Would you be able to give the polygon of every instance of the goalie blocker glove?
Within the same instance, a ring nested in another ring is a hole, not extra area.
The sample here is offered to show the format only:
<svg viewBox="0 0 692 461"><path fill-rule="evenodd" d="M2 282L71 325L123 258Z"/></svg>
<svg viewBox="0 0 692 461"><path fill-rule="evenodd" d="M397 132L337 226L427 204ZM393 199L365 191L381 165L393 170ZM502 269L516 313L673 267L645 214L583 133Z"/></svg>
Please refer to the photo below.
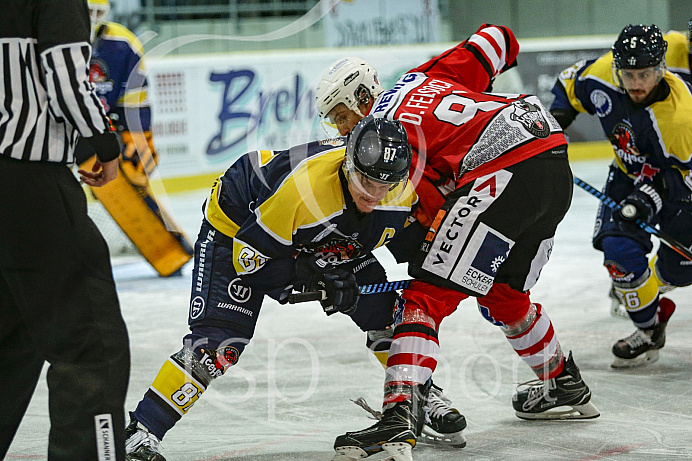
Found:
<svg viewBox="0 0 692 461"><path fill-rule="evenodd" d="M638 219L650 224L654 216L660 212L663 206L663 199L657 190L651 184L642 184L633 190L621 203L622 208L613 216L618 222L620 229L624 232L631 233L636 232L639 228L635 221Z"/></svg>

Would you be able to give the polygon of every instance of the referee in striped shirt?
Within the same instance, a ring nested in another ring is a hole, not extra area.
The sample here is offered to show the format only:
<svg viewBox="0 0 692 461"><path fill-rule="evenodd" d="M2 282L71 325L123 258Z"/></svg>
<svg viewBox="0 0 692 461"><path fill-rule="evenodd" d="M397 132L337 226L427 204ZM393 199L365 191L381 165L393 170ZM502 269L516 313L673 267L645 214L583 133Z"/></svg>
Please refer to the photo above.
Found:
<svg viewBox="0 0 692 461"><path fill-rule="evenodd" d="M83 182L96 187L104 185L117 177L120 146L88 77L90 23L86 0L2 0L0 19L0 375L2 379L0 398L0 460L5 456L33 394L44 362L49 362L48 375L50 426L48 460L86 461L124 460L124 405L130 366L128 335L120 311L106 243L87 214L85 194L71 169L75 144L80 136L90 142L99 159L92 171L79 170Z"/></svg>

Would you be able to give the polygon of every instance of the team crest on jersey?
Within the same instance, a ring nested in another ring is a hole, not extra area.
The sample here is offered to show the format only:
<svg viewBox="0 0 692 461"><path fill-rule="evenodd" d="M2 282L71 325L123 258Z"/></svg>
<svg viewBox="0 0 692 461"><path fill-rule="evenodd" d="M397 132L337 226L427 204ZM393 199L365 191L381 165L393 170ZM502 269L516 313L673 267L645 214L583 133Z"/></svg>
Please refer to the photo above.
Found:
<svg viewBox="0 0 692 461"><path fill-rule="evenodd" d="M114 86L113 80L110 77L110 72L107 63L101 59L97 58L93 58L90 62L89 75L90 80L94 85L96 92L102 95L108 93L113 90Z"/></svg>
<svg viewBox="0 0 692 461"><path fill-rule="evenodd" d="M618 123L615 126L609 139L615 150L618 157L625 163L632 165L645 163L646 157L640 154L635 144L635 136L632 127L625 123Z"/></svg>
<svg viewBox="0 0 692 461"><path fill-rule="evenodd" d="M590 93L590 98L591 102L594 106L597 116L601 118L606 116L610 114L612 110L613 106L612 100L608 94L602 90L597 89Z"/></svg>
<svg viewBox="0 0 692 461"><path fill-rule="evenodd" d="M314 253L318 256L318 265L320 260L326 264L339 264L356 258L360 256L362 252L362 246L357 240L349 238L334 238L325 243L322 243L308 250Z"/></svg>
<svg viewBox="0 0 692 461"><path fill-rule="evenodd" d="M550 134L550 128L548 123L539 107L536 105L524 100L518 100L512 103L513 112L509 115L511 120L519 122L529 133L538 138L547 138Z"/></svg>

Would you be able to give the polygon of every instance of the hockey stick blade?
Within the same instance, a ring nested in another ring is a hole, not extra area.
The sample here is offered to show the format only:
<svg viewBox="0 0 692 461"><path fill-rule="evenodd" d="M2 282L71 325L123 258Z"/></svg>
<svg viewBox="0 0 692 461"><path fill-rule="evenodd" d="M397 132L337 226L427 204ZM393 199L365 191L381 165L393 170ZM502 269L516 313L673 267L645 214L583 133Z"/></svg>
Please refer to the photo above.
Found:
<svg viewBox="0 0 692 461"><path fill-rule="evenodd" d="M361 295L373 294L394 291L408 287L413 280L400 280L398 281L394 281L360 286L359 291ZM326 298L326 293L323 289L319 291L315 291L291 294L288 297L288 303L293 304L312 301L321 300Z"/></svg>
<svg viewBox="0 0 692 461"><path fill-rule="evenodd" d="M692 251L681 243L672 237L658 229L649 225L645 222L639 219L638 218L635 222L641 229L657 237L665 244L688 260L692 261ZM579 178L574 176L574 183L578 186L598 199L614 211L618 211L622 208L619 204L603 193Z"/></svg>

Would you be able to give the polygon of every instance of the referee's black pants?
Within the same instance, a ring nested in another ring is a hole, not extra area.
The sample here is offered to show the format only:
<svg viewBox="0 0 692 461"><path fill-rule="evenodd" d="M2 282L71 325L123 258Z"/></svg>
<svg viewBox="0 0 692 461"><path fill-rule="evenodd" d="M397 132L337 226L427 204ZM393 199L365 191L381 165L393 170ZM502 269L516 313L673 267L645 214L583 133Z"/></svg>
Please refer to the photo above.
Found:
<svg viewBox="0 0 692 461"><path fill-rule="evenodd" d="M38 381L44 361L49 363L47 374L51 428L49 436L48 459L52 461L124 460L124 401L127 389L130 361L127 331L121 315L106 244L98 230L87 215L85 196L69 167L54 164L21 162L0 156L0 387L0 460L4 457L22 419Z"/></svg>

